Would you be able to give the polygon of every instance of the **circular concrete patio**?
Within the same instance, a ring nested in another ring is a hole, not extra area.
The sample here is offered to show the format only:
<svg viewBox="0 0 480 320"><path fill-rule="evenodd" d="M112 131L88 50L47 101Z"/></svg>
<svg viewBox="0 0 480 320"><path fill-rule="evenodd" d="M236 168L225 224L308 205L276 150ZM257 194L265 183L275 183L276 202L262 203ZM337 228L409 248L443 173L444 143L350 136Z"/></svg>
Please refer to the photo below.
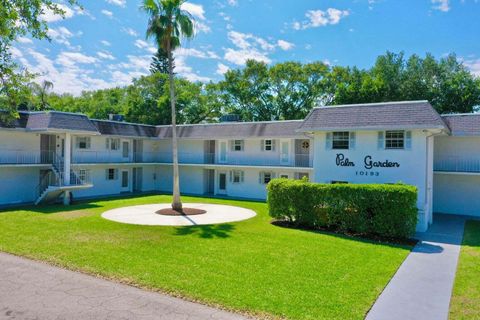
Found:
<svg viewBox="0 0 480 320"><path fill-rule="evenodd" d="M102 217L109 220L122 223L140 225L163 226L184 226L201 225L216 224L246 220L257 215L254 211L240 207L214 204L190 203L184 203L183 207L205 210L207 212L199 215L181 216L170 216L157 214L156 211L171 207L168 202L163 204L156 204L142 205L119 208L107 211L102 214Z"/></svg>

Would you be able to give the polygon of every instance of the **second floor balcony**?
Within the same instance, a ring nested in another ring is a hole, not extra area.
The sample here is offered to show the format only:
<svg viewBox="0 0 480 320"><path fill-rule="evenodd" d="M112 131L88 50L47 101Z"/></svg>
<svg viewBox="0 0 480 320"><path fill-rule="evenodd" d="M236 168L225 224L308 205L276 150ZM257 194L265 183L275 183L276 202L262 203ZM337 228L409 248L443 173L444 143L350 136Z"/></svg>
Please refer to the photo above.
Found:
<svg viewBox="0 0 480 320"><path fill-rule="evenodd" d="M294 167L312 167L312 160L309 154L298 154L290 156L274 155L265 156L253 154L244 154L226 155L222 156L218 154L198 152L197 153L179 152L178 157L180 164L209 164L228 165L251 166L271 166ZM99 151L83 151L72 154L72 163L76 164L99 163L157 163L168 164L173 162L173 158L172 153L166 152L144 152L125 155L117 152Z"/></svg>
<svg viewBox="0 0 480 320"><path fill-rule="evenodd" d="M434 160L434 171L445 172L453 172L476 173L480 173L480 158L469 158L453 156L447 156L445 157L441 157Z"/></svg>

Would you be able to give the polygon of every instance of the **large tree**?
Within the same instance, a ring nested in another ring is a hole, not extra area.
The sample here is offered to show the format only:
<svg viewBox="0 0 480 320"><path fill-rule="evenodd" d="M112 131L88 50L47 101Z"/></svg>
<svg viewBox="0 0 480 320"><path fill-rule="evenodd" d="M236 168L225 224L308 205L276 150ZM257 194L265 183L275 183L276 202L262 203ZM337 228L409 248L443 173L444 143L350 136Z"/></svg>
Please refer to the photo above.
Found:
<svg viewBox="0 0 480 320"><path fill-rule="evenodd" d="M150 71L152 74L155 73L169 74L169 65L168 54L162 48L158 48L157 52L153 55L151 64L150 65ZM174 68L176 66L173 66L173 70Z"/></svg>
<svg viewBox="0 0 480 320"><path fill-rule="evenodd" d="M1 115L8 119L12 119L17 116L17 107L27 94L28 83L34 77L26 70L21 68L12 58L12 46L17 39L21 36L29 35L34 38L39 39L48 38L47 32L48 28L47 22L41 17L46 13L57 15L64 16L65 11L63 6L50 0L10 0L8 1L0 1L0 100L1 106L4 111ZM68 5L75 5L77 0L67 0Z"/></svg>
<svg viewBox="0 0 480 320"><path fill-rule="evenodd" d="M183 210L180 195L178 157L176 122L175 92L173 66L173 52L176 48L180 47L182 38L191 39L194 35L194 21L192 16L186 11L181 8L185 0L143 0L142 9L149 15L149 19L147 29L147 38L154 38L158 47L163 49L167 54L168 58L170 97L172 124L172 142L173 164L173 194L172 209L179 211Z"/></svg>

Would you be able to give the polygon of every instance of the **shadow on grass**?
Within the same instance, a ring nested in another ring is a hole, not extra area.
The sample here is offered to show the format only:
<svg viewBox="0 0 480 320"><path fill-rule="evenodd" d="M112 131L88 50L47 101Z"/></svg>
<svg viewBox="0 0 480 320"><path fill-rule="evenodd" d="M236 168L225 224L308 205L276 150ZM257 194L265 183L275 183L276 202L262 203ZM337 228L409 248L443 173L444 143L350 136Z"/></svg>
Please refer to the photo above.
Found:
<svg viewBox="0 0 480 320"><path fill-rule="evenodd" d="M221 224L219 225L204 225L185 227L180 227L175 229L175 235L178 236L196 235L201 238L205 239L222 238L226 238L230 237L232 232L235 230L235 226L231 224Z"/></svg>
<svg viewBox="0 0 480 320"><path fill-rule="evenodd" d="M83 203L67 206L60 204L53 204L34 206L30 206L18 208L12 209L14 208L5 209L9 211L14 210L23 210L35 213L48 214L53 214L57 213L84 210L93 209L101 206L95 204L89 203Z"/></svg>
<svg viewBox="0 0 480 320"><path fill-rule="evenodd" d="M476 247L476 248L480 247L480 220L468 220L466 222L463 240L462 245L465 246L472 247Z"/></svg>
<svg viewBox="0 0 480 320"><path fill-rule="evenodd" d="M414 246L418 243L418 240L412 239L404 239L392 238L378 237L372 236L368 237L364 235L349 234L345 234L338 232L333 229L313 229L302 227L295 226L287 222L278 220L273 220L271 224L278 227L290 229L308 233L321 234L352 241L375 244L385 246L399 248L403 248L407 249L412 250Z"/></svg>

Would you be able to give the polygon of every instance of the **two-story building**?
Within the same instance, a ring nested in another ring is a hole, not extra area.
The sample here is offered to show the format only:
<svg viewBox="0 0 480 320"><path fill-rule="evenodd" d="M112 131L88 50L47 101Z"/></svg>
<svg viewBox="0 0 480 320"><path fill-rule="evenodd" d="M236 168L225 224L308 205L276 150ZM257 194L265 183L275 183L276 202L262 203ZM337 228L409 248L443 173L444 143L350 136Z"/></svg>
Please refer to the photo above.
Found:
<svg viewBox="0 0 480 320"><path fill-rule="evenodd" d="M476 196L480 180L480 116L474 114L441 116L425 101L349 105L314 108L305 120L260 122L229 122L214 124L181 125L176 128L179 141L180 184L182 193L256 199L266 199L266 184L275 177L298 179L306 177L315 182L338 183L406 183L418 186L419 230L425 230L432 221L432 212L480 215L480 202ZM20 112L20 118L13 123L0 123L0 205L24 203L39 203L63 197L66 203L73 195L74 199L137 192L172 192L172 178L171 126L152 126L115 121L89 119L86 115L51 111L47 112Z"/></svg>

